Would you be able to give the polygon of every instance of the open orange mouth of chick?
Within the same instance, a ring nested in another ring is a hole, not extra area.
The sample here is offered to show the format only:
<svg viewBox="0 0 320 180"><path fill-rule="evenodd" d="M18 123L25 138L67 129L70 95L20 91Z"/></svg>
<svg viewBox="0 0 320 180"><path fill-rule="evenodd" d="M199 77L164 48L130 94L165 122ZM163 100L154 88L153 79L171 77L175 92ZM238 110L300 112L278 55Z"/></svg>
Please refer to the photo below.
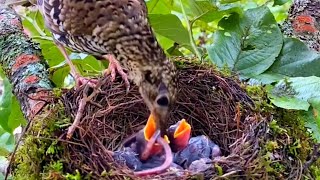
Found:
<svg viewBox="0 0 320 180"><path fill-rule="evenodd" d="M144 129L144 136L145 140L149 141L152 136L153 136L157 129L156 124L155 118L153 114L151 113L149 117L146 125ZM167 136L165 134L164 139L168 142L166 143L170 143L170 142ZM156 142L155 145L158 145Z"/></svg>
<svg viewBox="0 0 320 180"><path fill-rule="evenodd" d="M174 138L184 137L186 134L190 134L191 130L191 125L188 123L187 123L185 119L182 119L179 125L175 131L174 134Z"/></svg>

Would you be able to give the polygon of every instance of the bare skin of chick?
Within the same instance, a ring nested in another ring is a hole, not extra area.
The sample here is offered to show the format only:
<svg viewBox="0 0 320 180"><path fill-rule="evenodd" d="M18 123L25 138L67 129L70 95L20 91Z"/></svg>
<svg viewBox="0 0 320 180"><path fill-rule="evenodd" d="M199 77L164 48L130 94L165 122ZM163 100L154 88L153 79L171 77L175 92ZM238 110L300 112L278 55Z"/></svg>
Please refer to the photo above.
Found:
<svg viewBox="0 0 320 180"><path fill-rule="evenodd" d="M135 175L140 176L146 176L151 175L158 174L164 171L169 168L173 161L173 157L171 149L169 145L160 135L160 130L157 130L149 140L150 141L147 141L145 146L140 154L140 158L141 160L145 160L149 158L151 154L150 153L152 148L156 142L162 146L164 150L165 154L165 159L164 163L160 166L150 169L139 171L134 173ZM142 133L143 135L143 131L140 131L132 136L125 140L122 147L126 147L135 142L143 140L140 137Z"/></svg>
<svg viewBox="0 0 320 180"><path fill-rule="evenodd" d="M173 156L169 145L162 137L158 136L157 141L161 146L163 146L165 153L165 159L164 163L160 166L150 169L139 171L134 173L135 175L140 176L146 176L151 175L158 174L164 171L169 168L173 161Z"/></svg>

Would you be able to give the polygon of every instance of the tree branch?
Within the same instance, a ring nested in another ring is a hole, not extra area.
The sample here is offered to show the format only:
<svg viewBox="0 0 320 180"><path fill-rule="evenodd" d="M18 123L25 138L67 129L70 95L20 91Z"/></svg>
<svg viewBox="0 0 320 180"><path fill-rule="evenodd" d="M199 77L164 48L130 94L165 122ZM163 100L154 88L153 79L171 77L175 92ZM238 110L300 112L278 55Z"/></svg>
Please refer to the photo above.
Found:
<svg viewBox="0 0 320 180"><path fill-rule="evenodd" d="M320 2L316 0L295 0L290 9L287 20L283 23L282 28L284 34L290 37L294 37L299 39L305 43L309 48L320 52L320 25L319 27L320 19Z"/></svg>
<svg viewBox="0 0 320 180"><path fill-rule="evenodd" d="M24 33L20 17L15 12L13 9L6 7L0 7L0 63L6 75L13 86L13 92L20 102L22 111L26 119L29 121L33 119L51 99L50 97L52 93L51 91L54 86L52 82L49 80L48 65L44 60L41 54L41 50L38 44L31 41L31 39Z"/></svg>

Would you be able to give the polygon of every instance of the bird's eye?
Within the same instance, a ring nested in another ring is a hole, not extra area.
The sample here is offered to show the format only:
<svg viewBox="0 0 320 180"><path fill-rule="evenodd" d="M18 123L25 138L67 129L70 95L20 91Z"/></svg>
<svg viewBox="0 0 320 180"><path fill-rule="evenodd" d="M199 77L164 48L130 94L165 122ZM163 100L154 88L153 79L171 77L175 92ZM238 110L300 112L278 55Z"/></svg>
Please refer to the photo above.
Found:
<svg viewBox="0 0 320 180"><path fill-rule="evenodd" d="M163 96L157 99L157 104L160 106L168 106L169 105L169 101L167 97L165 96Z"/></svg>
<svg viewBox="0 0 320 180"><path fill-rule="evenodd" d="M150 83L152 83L151 74L153 73L149 70L145 72L145 80L149 82Z"/></svg>

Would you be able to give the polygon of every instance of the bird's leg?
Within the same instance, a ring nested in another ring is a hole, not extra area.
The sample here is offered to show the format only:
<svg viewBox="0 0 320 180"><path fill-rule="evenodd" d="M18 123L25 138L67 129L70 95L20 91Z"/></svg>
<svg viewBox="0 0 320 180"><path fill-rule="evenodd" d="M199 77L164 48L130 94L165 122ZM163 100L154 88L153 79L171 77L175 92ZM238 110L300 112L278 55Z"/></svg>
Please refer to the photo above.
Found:
<svg viewBox="0 0 320 180"><path fill-rule="evenodd" d="M76 86L77 88L84 84L88 84L90 87L94 87L98 81L96 80L86 78L82 77L70 59L64 47L59 42L55 42L55 43L60 51L64 57L70 68L71 75L74 77L76 84Z"/></svg>
<svg viewBox="0 0 320 180"><path fill-rule="evenodd" d="M108 69L107 68L104 72L105 75L111 74L112 81L114 81L116 76L116 72L118 72L121 76L124 81L126 87L126 91L128 92L130 88L130 85L127 74L123 71L123 69L120 64L114 56L110 54L102 56L104 57L104 58L109 60L109 64Z"/></svg>

